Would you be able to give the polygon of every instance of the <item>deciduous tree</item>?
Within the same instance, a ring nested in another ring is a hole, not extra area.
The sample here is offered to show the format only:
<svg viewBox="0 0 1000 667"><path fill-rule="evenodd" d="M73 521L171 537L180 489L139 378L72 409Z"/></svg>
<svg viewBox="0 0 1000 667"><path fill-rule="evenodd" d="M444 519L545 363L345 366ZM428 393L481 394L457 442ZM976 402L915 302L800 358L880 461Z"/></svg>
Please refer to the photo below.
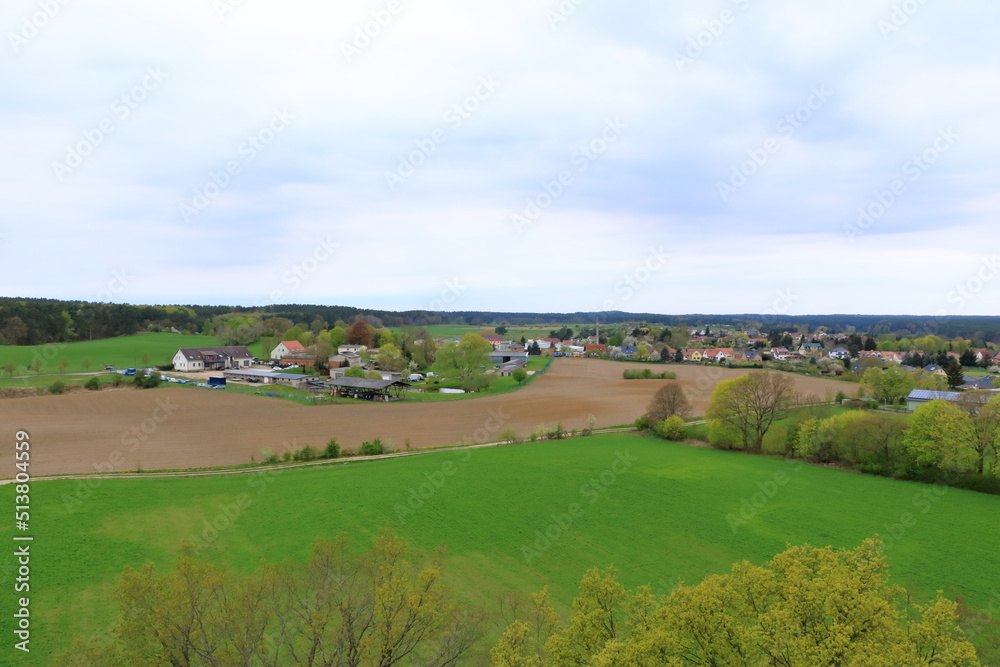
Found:
<svg viewBox="0 0 1000 667"><path fill-rule="evenodd" d="M720 382L714 390L706 417L714 421L727 423L739 433L743 448L759 451L762 447L764 437L775 420L781 418L793 402L793 378L789 375L775 372L755 371L742 376Z"/></svg>
<svg viewBox="0 0 1000 667"><path fill-rule="evenodd" d="M691 408L682 387L678 383L670 382L656 391L647 408L646 414L650 424L656 424L675 415L685 419L691 415Z"/></svg>
<svg viewBox="0 0 1000 667"><path fill-rule="evenodd" d="M956 405L945 400L933 400L920 406L914 411L908 428L903 438L903 443L914 458L918 465L948 471L963 471L971 469L974 465L974 444L975 438L971 418Z"/></svg>

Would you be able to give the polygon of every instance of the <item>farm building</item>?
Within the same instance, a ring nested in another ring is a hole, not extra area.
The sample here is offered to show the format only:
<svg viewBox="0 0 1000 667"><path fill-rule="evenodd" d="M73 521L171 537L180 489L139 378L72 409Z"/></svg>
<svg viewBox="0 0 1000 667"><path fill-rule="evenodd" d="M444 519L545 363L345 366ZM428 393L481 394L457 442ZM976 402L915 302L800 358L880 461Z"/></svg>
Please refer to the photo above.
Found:
<svg viewBox="0 0 1000 667"><path fill-rule="evenodd" d="M489 355L490 362L496 365L503 365L515 360L521 360L526 364L528 360L528 353L525 351L507 351L505 352L496 350Z"/></svg>
<svg viewBox="0 0 1000 667"><path fill-rule="evenodd" d="M227 346L212 348L180 348L172 359L174 370L183 372L188 371L224 370L235 368L249 368L253 361L253 356L245 346Z"/></svg>
<svg viewBox="0 0 1000 667"><path fill-rule="evenodd" d="M360 355L368 350L367 346L361 345L352 345L347 344L339 346L337 352L341 355L350 355L348 354Z"/></svg>
<svg viewBox="0 0 1000 667"><path fill-rule="evenodd" d="M340 377L323 383L324 387L328 388L332 393L341 396L374 401L387 401L393 399L399 399L409 384L399 380L382 380L362 378Z"/></svg>
<svg viewBox="0 0 1000 667"><path fill-rule="evenodd" d="M316 378L314 376L308 375L281 373L277 373L265 370L249 369L242 369L238 370L228 370L223 372L227 380L234 380L254 382L259 381L264 384L278 384L288 386L295 388L304 388L309 380Z"/></svg>
<svg viewBox="0 0 1000 667"><path fill-rule="evenodd" d="M270 359L282 360L285 356L306 354L306 348L299 341L281 341L270 353Z"/></svg>
<svg viewBox="0 0 1000 667"><path fill-rule="evenodd" d="M910 392L906 399L907 405L907 410L911 412L921 405L934 400L943 400L953 402L959 401L962 396L962 392L915 389Z"/></svg>

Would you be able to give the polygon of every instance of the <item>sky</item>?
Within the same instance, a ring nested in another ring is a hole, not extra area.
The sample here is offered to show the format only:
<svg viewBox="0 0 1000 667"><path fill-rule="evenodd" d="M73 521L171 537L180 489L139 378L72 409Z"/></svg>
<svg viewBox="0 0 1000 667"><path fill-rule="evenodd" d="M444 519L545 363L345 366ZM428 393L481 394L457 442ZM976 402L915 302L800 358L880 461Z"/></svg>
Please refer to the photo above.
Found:
<svg viewBox="0 0 1000 667"><path fill-rule="evenodd" d="M233 304L310 303L394 310L702 313L1000 315L1000 284L996 224L1000 210L1000 50L996 46L1000 7L994 0L843 0L830 4L787 0L631 0L507 0L501 4L444 0L177 0L153 4L106 0L5 0L0 11L0 295L133 303Z"/></svg>

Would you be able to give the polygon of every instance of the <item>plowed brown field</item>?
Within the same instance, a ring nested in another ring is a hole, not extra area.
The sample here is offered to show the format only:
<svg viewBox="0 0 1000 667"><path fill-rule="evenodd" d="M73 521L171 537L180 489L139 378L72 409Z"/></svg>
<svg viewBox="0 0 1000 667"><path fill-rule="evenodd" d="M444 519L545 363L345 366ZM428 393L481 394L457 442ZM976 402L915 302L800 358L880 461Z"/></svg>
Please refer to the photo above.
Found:
<svg viewBox="0 0 1000 667"><path fill-rule="evenodd" d="M622 370L632 367L675 371L698 415L704 412L716 382L747 372L700 366L653 366L584 359L555 359L548 372L523 389L509 394L450 402L361 403L310 407L271 398L232 394L223 391L168 388L145 391L88 392L65 395L0 400L0 418L9 438L20 428L31 433L31 471L33 476L115 470L126 471L203 467L248 463L252 455L259 459L262 447L279 453L308 444L320 448L332 437L344 447L356 448L362 441L378 437L391 440L398 449L407 441L415 448L494 440L505 427L526 435L542 424L560 423L567 429L582 429L589 414L596 416L600 427L630 423L643 413L653 393L669 380L622 380ZM852 395L857 386L832 380L795 376L798 392L822 399L842 391ZM14 471L13 448L4 448L3 471Z"/></svg>

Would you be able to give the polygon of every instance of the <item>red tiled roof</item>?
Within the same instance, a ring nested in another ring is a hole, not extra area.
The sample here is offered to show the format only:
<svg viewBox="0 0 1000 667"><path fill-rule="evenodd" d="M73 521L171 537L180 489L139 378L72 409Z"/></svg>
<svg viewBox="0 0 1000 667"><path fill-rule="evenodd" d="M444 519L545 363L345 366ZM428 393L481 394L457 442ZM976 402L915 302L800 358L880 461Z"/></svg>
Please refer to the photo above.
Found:
<svg viewBox="0 0 1000 667"><path fill-rule="evenodd" d="M290 351L302 351L304 352L306 348L298 341L282 341L282 344Z"/></svg>

